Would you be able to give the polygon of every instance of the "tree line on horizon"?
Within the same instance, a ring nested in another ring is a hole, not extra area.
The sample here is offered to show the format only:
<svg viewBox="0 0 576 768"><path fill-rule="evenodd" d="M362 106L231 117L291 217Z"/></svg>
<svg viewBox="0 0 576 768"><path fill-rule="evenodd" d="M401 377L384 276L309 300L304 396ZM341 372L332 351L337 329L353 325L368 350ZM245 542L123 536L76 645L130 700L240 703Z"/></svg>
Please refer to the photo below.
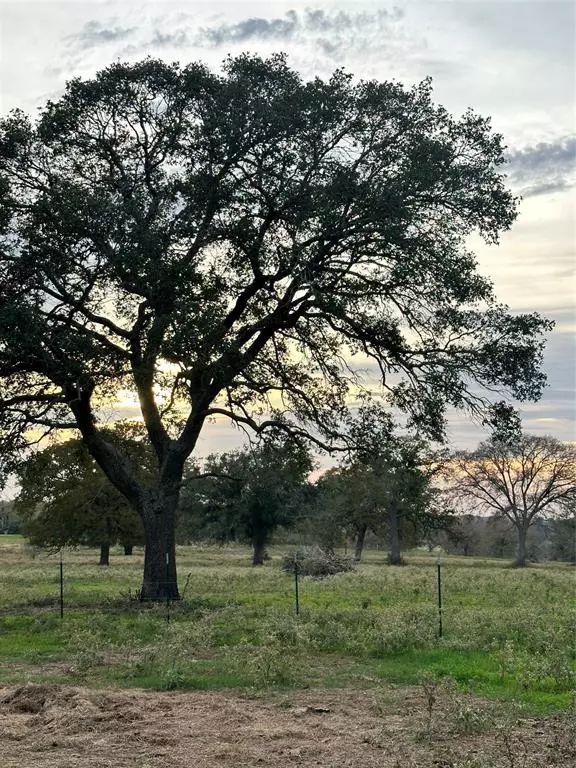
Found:
<svg viewBox="0 0 576 768"><path fill-rule="evenodd" d="M388 548L388 562L394 566L404 563L402 553L417 546L440 547L445 553L513 558L517 565L540 559L576 560L576 453L573 447L554 438L524 435L512 446L489 439L474 451L451 454L436 450L424 439L398 432L387 413L361 408L349 427L357 448L311 483L308 477L317 464L309 445L279 435L231 452L211 455L201 464L191 464L187 469L178 513L177 536L178 543L210 542L221 543L238 542L251 545L253 566L264 564L271 541L314 543L330 553L349 545L356 561L360 561L366 542ZM19 470L21 490L12 507L29 542L35 547L100 546L100 565L108 565L110 548L119 543L127 554L145 542L141 520L106 478L80 439L50 445L30 457ZM108 439L130 439L133 459L139 463L144 483L152 460L139 426L119 423Z"/></svg>

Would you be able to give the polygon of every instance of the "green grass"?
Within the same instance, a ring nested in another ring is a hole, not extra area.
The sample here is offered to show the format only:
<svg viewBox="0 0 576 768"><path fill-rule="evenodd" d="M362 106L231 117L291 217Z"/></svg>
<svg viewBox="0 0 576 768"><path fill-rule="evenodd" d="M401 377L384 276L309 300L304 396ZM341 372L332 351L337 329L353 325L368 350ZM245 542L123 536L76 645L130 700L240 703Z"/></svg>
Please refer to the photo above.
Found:
<svg viewBox="0 0 576 768"><path fill-rule="evenodd" d="M178 553L181 589L190 573L185 599L171 607L169 623L165 605L142 605L131 599L141 582L142 553L129 557L114 553L109 569L97 567L97 551L81 550L64 553L65 617L59 620L59 557L33 553L18 536L0 537L0 652L2 680L37 679L44 674L59 680L97 685L135 686L169 689L221 688L370 687L386 681L398 684L418 683L425 675L453 678L459 687L489 698L517 701L537 712L568 708L574 681L574 571L565 565L549 564L523 569L509 569L503 561L447 558L443 566L443 639L438 638L435 560L420 552L409 557L409 565L398 569L385 564L385 554L371 551L358 570L322 580L302 579L300 585L301 614L294 616L293 579L279 570L280 550L273 551L273 561L261 569L252 569L246 548L182 547Z"/></svg>

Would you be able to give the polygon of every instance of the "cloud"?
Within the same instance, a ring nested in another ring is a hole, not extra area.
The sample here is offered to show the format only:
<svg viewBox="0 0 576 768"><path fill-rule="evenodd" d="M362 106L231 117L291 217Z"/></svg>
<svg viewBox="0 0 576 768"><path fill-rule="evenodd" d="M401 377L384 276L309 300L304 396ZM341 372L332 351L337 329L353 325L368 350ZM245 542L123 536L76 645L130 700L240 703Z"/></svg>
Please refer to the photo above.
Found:
<svg viewBox="0 0 576 768"><path fill-rule="evenodd" d="M287 40L292 38L301 25L298 14L294 11L289 11L284 18L267 19L261 18L250 18L232 25L222 24L218 26L201 28L196 41L200 42L204 39L208 44L216 46L229 43L242 43L257 40Z"/></svg>
<svg viewBox="0 0 576 768"><path fill-rule="evenodd" d="M390 11L380 10L374 13L351 13L343 11L331 11L306 9L302 11L290 10L282 17L270 18L257 17L245 19L232 24L226 23L201 27L195 37L193 42L200 47L217 47L258 42L314 42L325 55L335 57L343 47L363 43L369 47L376 37L382 43L382 32L389 32L392 24L399 21L405 13L397 7Z"/></svg>
<svg viewBox="0 0 576 768"><path fill-rule="evenodd" d="M173 33L163 33L157 30L154 33L151 39L147 45L155 47L182 47L189 44L188 34L183 30L181 29Z"/></svg>
<svg viewBox="0 0 576 768"><path fill-rule="evenodd" d="M85 50L90 49L102 44L119 42L128 38L136 31L136 27L106 26L97 21L93 20L85 23L81 30L77 33L67 37L66 40L71 47Z"/></svg>
<svg viewBox="0 0 576 768"><path fill-rule="evenodd" d="M265 55L278 50L288 51L292 65L301 71L322 76L329 76L336 66L344 65L366 77L394 76L419 79L424 74L454 75L454 65L430 53L428 41L419 33L411 29L407 13L399 8L365 10L314 9L300 7L296 6L282 14L274 13L242 17L218 16L200 18L188 11L168 12L161 15L136 15L135 6L123 17L112 16L86 22L82 28L64 39L65 44L49 67L49 74L60 76L73 72L91 71L102 63L104 57L134 59L143 54L192 58L199 54L215 67L221 65L222 54L233 54L241 50L253 50Z"/></svg>
<svg viewBox="0 0 576 768"><path fill-rule="evenodd" d="M180 48L191 46L211 49L256 43L311 43L327 56L336 57L343 48L357 48L381 46L384 33L388 44L392 25L404 18L404 12L397 7L389 11L383 9L370 13L365 12L327 11L319 9L289 10L281 17L253 17L240 20L233 23L223 22L198 27L189 14L180 14L176 31L166 28L166 19L156 19L152 36L145 40L132 41L122 52L134 53L140 49L169 47ZM140 26L118 26L113 19L105 24L92 20L84 24L79 32L66 38L69 47L84 51L110 43L122 42L137 36L144 31Z"/></svg>
<svg viewBox="0 0 576 768"><path fill-rule="evenodd" d="M519 187L524 197L530 197L549 193L569 188L576 182L576 135L563 137L551 142L541 142L535 145L511 152L508 156L508 167L509 179L514 185Z"/></svg>

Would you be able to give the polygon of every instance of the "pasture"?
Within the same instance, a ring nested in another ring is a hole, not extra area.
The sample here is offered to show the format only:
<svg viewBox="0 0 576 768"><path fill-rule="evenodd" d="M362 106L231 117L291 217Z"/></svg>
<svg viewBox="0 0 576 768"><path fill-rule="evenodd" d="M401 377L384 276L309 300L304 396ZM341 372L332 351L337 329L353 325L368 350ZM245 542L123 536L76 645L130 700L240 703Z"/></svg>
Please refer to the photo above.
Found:
<svg viewBox="0 0 576 768"><path fill-rule="evenodd" d="M560 735L574 708L574 568L554 563L513 570L503 561L443 557L443 637L439 639L435 558L424 553L411 553L405 567L387 566L384 552L369 551L357 570L321 580L300 579L300 615L294 615L294 580L280 569L280 548L271 549L272 559L263 568L251 568L247 547L179 547L179 578L183 601L173 605L144 605L133 599L141 579L142 552L127 557L114 551L109 568L98 568L95 549L64 552L65 618L59 615L59 558L55 555L35 554L17 537L0 537L0 681L11 696L23 682L34 683L39 691L57 690L54 685L75 686L73 695L89 699L103 689L117 689L108 696L139 696L134 689L150 689L185 698L193 690L197 702L224 701L248 710L256 702L285 719L286 713L331 712L343 701L366 723L376 721L379 734L392 711L412 719L408 731L416 752L426 735L464 745L489 735L495 745L489 765L523 765L506 761L506 745L502 723L516 722L519 756L521 741L538 721L545 743L551 743L547 724L556 723L552 732ZM568 765L574 756L575 741L563 736L553 750ZM479 750L472 746L457 765L482 766L482 762L464 762ZM165 765L145 760L114 765ZM356 765L396 765L365 760ZM370 750L378 740L371 725ZM309 764L346 765L335 761Z"/></svg>

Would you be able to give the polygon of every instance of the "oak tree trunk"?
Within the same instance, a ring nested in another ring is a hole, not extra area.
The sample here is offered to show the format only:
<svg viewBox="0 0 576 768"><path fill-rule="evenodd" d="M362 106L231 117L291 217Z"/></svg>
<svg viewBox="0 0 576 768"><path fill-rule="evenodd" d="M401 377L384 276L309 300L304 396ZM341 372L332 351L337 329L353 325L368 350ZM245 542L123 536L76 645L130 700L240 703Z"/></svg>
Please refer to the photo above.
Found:
<svg viewBox="0 0 576 768"><path fill-rule="evenodd" d="M395 506L391 505L388 511L389 546L389 563L393 565L401 565L402 561L401 554L401 543L399 523L399 516Z"/></svg>
<svg viewBox="0 0 576 768"><path fill-rule="evenodd" d="M108 566L109 564L110 544L107 542L102 542L100 545L100 553L99 566Z"/></svg>
<svg viewBox="0 0 576 768"><path fill-rule="evenodd" d="M517 540L517 554L515 564L518 567L525 567L527 562L527 549L526 544L528 528L520 524L517 528L518 537Z"/></svg>
<svg viewBox="0 0 576 768"><path fill-rule="evenodd" d="M141 510L145 532L145 550L143 583L139 599L149 601L179 600L175 551L175 511L176 503L161 497L160 493L149 491L145 499Z"/></svg>
<svg viewBox="0 0 576 768"><path fill-rule="evenodd" d="M258 566L263 565L266 558L266 535L259 534L254 536L252 540L253 551L253 555L252 566Z"/></svg>
<svg viewBox="0 0 576 768"><path fill-rule="evenodd" d="M362 556L365 540L367 529L367 525L362 525L358 527L357 532L355 544L354 559L356 562L360 562Z"/></svg>
<svg viewBox="0 0 576 768"><path fill-rule="evenodd" d="M148 424L150 440L152 431L157 439L155 447L159 458L164 453L161 463L158 488L150 488L142 485L133 474L129 463L118 449L97 431L90 405L91 390L71 391L71 406L89 451L110 481L125 497L142 520L145 536L145 551L143 580L139 599L149 601L179 600L175 550L175 531L176 515L185 460L192 450L202 427L205 414L202 410L194 421L188 418L192 428L184 430L181 440L186 432L186 440L173 445L162 429L158 432L157 414L153 400L149 367L134 372L145 421L148 416L152 421Z"/></svg>

